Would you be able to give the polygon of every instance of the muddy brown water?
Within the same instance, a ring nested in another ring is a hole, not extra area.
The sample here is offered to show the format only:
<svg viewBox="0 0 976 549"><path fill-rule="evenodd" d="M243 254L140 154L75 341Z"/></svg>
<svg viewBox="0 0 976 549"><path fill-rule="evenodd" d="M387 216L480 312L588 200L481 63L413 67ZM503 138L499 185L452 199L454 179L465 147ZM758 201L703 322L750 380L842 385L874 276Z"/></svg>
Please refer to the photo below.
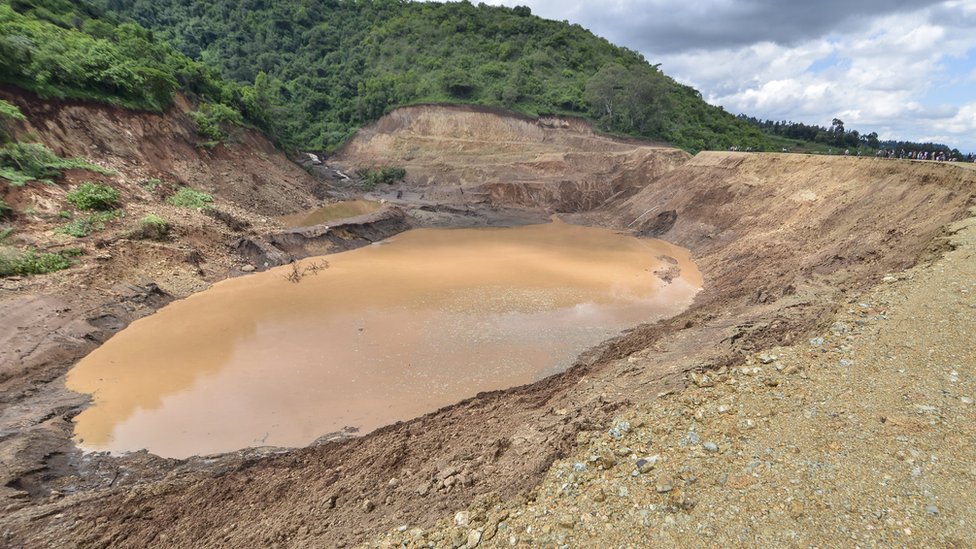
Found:
<svg viewBox="0 0 976 549"><path fill-rule="evenodd" d="M365 200L352 200L334 203L311 211L298 213L281 217L281 222L291 228L306 227L325 223L336 220L364 215L379 210L382 206L380 202Z"/></svg>
<svg viewBox="0 0 976 549"><path fill-rule="evenodd" d="M604 229L555 223L514 228L424 229L410 231L373 246L303 262L303 266L329 264L327 268L290 283L288 266L223 282L135 322L81 361L68 375L68 388L93 395L93 405L75 418L76 441L86 450L122 452L146 449L161 456L176 457L222 452L250 446L301 446L348 426L364 433L390 423L415 417L481 392L526 384L567 368L582 351L634 325L673 316L690 305L703 280L686 251L661 241L632 238Z"/></svg>

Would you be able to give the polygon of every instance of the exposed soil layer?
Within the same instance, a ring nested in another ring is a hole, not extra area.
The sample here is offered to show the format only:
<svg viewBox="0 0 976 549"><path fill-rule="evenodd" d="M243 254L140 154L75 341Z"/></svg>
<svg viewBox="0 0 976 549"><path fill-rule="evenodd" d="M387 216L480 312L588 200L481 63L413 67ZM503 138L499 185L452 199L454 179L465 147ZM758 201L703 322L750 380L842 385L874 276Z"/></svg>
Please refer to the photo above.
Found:
<svg viewBox="0 0 976 549"><path fill-rule="evenodd" d="M482 204L495 207L512 206L560 212L578 212L591 210L610 200L636 191L653 178L674 168L688 159L687 153L667 146L644 142L612 139L595 133L585 121L568 118L527 119L523 117L503 116L494 111L470 107L419 106L400 109L361 131L334 159L338 166L346 168L396 166L407 169L406 188L437 204ZM384 196L392 199L393 188L386 188Z"/></svg>
<svg viewBox="0 0 976 549"><path fill-rule="evenodd" d="M976 171L956 165L770 154L702 153L689 161L683 152L604 139L574 121L530 121L463 109L419 107L401 110L362 133L339 155L343 173L357 166L404 165L408 182L382 192L393 202L410 225L516 222L545 216L549 211L585 211L568 217L575 222L601 224L659 237L690 249L705 278L705 288L690 310L671 321L641 326L584 354L573 369L534 384L481 395L414 420L385 427L366 437L346 439L348 433L325 434L317 445L295 450L260 449L182 461L163 460L141 453L122 458L78 455L65 446L71 419L84 400L61 389L64 373L78 357L168 297L146 283L109 293L117 283L153 280L167 295L184 296L244 263L230 245L241 237L289 256L270 242L285 232L224 197L217 205L251 224L247 234L195 211L178 218L177 241L161 244L116 240L109 259L54 275L4 283L3 305L23 328L19 354L3 361L2 448L7 501L0 527L3 543L15 547L62 546L165 547L344 546L404 524L425 528L480 499L509 501L531 493L555 461L575 451L580 432L604 431L615 414L656 394L682 390L686 372L736 366L763 349L805 341L825 328L850 292L866 290L886 274L941 255L948 246L943 227L963 217L974 203ZM184 266L188 243L211 251L202 267ZM295 203L291 196L270 211ZM352 222L368 231L373 223ZM39 360L35 348L50 350Z"/></svg>
<svg viewBox="0 0 976 549"><path fill-rule="evenodd" d="M374 540L373 546L442 547L477 540L479 547L644 547L835 547L976 547L972 525L976 514L971 486L976 477L973 442L976 417L976 350L971 343L976 323L976 216L950 226L950 250L941 258L883 278L881 284L864 293L846 296L826 327L808 340L747 356L744 364L703 374L691 372L685 391L645 396L617 414L602 430L580 434L570 455L554 463L541 484L526 500L477 500L468 508L446 516L432 528L406 524ZM632 356L622 361L639 365L643 358Z"/></svg>

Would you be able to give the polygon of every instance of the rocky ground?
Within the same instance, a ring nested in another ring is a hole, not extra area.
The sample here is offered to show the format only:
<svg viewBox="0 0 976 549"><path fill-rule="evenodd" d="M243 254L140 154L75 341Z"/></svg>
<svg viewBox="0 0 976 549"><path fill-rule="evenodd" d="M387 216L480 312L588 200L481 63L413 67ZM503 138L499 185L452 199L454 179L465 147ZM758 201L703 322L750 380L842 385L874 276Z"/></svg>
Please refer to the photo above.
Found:
<svg viewBox="0 0 976 549"><path fill-rule="evenodd" d="M952 225L951 250L935 262L884 277L874 289L840 302L829 328L793 346L771 348L734 367L687 375L687 389L647 396L596 431L580 432L571 455L554 462L541 485L522 501L498 503L486 498L424 530L408 523L375 540L370 546L445 547L638 547L643 546L976 547L976 499L971 488L976 482L976 346L976 217Z"/></svg>

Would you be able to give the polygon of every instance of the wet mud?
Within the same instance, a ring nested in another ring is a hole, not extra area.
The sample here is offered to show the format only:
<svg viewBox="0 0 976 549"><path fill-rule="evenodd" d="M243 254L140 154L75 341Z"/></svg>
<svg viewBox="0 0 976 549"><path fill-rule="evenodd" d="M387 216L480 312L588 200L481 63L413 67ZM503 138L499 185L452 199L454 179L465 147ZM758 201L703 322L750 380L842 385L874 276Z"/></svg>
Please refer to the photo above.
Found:
<svg viewBox="0 0 976 549"><path fill-rule="evenodd" d="M280 220L287 228L297 228L314 226L332 221L360 216L374 212L382 208L382 204L376 201L364 200L349 200L331 204L309 211L282 216Z"/></svg>

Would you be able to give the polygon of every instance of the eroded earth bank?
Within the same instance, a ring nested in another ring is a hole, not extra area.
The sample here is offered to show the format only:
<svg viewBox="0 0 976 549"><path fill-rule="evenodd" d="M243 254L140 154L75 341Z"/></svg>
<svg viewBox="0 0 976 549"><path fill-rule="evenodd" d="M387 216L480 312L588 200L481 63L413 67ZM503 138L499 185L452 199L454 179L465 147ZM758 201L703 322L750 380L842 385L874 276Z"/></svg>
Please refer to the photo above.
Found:
<svg viewBox="0 0 976 549"><path fill-rule="evenodd" d="M59 184L11 188L3 199L26 213L13 220L21 242L47 249L81 246L79 264L63 272L3 281L0 341L0 479L3 483L0 541L9 547L343 546L366 544L458 546L637 544L649 538L680 544L891 544L972 544L973 495L957 486L972 483L973 355L965 334L973 334L972 220L976 172L960 165L838 157L706 152L693 157L663 145L610 139L571 119L526 119L478 109L425 106L400 109L367 129L310 175L257 136L242 129L230 143L209 150L195 146L198 139L179 109L156 116L79 103L52 103L5 92L29 118L18 131L33 134L62 156L82 155L118 173L99 177L122 191L128 219L154 211L174 224L168 241L135 240L122 224L70 243L53 231L66 188L95 176L72 172ZM317 443L302 449L260 448L173 461L138 452L122 457L82 453L71 443L72 421L89 400L64 388L64 376L75 362L135 319L226 277L374 242L413 227L510 225L545 222L554 212L571 223L605 226L645 237L657 237L690 250L705 280L692 308L666 322L639 326L584 353L568 371L530 385L482 394L436 412L355 438L328 432ZM360 167L403 166L406 181L369 192L385 206L362 216L305 228L287 228L277 217L364 193L350 177ZM180 209L162 200L180 184L213 193L215 207L206 211Z"/></svg>

